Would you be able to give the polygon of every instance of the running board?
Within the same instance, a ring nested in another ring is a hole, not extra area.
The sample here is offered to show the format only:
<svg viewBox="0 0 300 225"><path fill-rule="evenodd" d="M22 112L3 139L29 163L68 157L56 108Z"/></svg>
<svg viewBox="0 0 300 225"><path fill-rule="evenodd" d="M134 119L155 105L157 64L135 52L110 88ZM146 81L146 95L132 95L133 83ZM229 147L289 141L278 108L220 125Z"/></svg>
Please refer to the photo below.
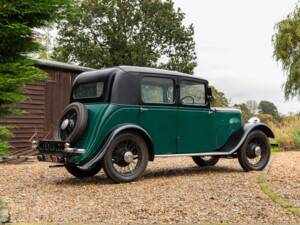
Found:
<svg viewBox="0 0 300 225"><path fill-rule="evenodd" d="M194 153L178 154L167 154L159 155L155 155L155 157L176 157L193 156L226 156L230 155L234 153L235 152L231 151L229 152L215 152L199 153Z"/></svg>

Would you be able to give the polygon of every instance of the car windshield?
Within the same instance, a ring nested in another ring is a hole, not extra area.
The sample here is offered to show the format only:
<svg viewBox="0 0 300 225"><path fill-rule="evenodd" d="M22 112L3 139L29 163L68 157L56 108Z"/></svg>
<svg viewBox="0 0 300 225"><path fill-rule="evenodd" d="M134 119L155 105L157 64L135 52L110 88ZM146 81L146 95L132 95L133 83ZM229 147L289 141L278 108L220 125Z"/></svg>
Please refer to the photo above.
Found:
<svg viewBox="0 0 300 225"><path fill-rule="evenodd" d="M76 87L75 88L73 92L73 98L76 99L84 99L101 97L103 95L104 83L105 82L91 82L93 83L89 83L81 84Z"/></svg>

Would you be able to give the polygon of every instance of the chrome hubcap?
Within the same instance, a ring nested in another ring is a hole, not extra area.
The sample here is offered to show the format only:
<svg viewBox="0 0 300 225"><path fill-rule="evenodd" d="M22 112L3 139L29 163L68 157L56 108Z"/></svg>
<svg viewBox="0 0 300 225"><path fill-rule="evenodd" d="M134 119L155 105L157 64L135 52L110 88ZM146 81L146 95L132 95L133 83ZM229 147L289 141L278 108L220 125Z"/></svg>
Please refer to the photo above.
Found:
<svg viewBox="0 0 300 225"><path fill-rule="evenodd" d="M132 163L134 159L134 156L132 152L131 151L127 151L126 153L125 151L124 157L124 161L127 163Z"/></svg>
<svg viewBox="0 0 300 225"><path fill-rule="evenodd" d="M67 119L63 120L63 122L61 124L61 129L64 130L68 127L69 123L69 119Z"/></svg>
<svg viewBox="0 0 300 225"><path fill-rule="evenodd" d="M261 154L261 147L260 146L256 146L254 150L256 158L257 156L258 158Z"/></svg>

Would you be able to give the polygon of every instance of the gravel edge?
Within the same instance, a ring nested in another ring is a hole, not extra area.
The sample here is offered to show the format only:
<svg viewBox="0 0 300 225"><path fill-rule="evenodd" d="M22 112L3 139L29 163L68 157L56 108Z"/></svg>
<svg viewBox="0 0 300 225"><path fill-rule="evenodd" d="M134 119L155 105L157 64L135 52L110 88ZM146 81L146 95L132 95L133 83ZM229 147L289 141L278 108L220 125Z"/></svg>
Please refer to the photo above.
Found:
<svg viewBox="0 0 300 225"><path fill-rule="evenodd" d="M259 179L258 183L262 191L274 202L278 204L300 218L300 208L295 206L292 204L287 200L281 197L271 190L271 189L267 181L267 177L269 169L274 157L275 157L275 154L274 154L271 159L268 165L259 177Z"/></svg>

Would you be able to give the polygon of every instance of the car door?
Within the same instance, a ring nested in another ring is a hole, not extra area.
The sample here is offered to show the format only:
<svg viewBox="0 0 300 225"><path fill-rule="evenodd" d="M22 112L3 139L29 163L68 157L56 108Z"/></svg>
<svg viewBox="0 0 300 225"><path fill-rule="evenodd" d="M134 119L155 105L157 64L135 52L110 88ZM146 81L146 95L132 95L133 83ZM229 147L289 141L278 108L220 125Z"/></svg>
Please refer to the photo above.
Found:
<svg viewBox="0 0 300 225"><path fill-rule="evenodd" d="M154 146L154 150L156 155L161 154L176 154L176 145L177 125L178 113L176 103L176 91L175 87L176 81L176 77L172 76L160 76L156 75L144 74L140 80L140 124L150 135L152 139Z"/></svg>
<svg viewBox="0 0 300 225"><path fill-rule="evenodd" d="M197 79L179 78L179 97L178 120L178 144L177 153L183 154L194 153L210 152L215 150L216 146L216 130L215 121L215 112L210 109L208 102L207 94L208 86L207 82Z"/></svg>

